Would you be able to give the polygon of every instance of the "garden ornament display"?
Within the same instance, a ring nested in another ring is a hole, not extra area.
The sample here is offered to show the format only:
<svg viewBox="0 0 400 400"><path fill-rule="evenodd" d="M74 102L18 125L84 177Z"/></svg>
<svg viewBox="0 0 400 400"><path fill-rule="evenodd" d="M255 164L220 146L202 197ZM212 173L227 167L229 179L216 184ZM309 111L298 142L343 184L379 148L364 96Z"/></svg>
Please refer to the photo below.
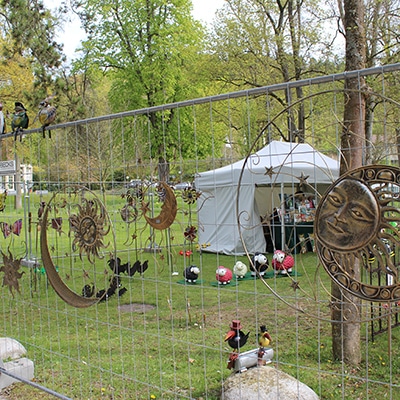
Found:
<svg viewBox="0 0 400 400"><path fill-rule="evenodd" d="M260 276L264 276L269 266L269 263L267 258L264 254L257 252L256 252L252 258L250 265L251 276L256 277L258 272L259 277Z"/></svg>
<svg viewBox="0 0 400 400"><path fill-rule="evenodd" d="M281 250L276 250L274 253L271 264L275 272L275 274L288 274L292 272L294 265L294 258L289 254L288 254Z"/></svg>
<svg viewBox="0 0 400 400"><path fill-rule="evenodd" d="M225 285L230 283L233 277L233 274L231 270L230 269L223 266L219 266L216 271L216 279L220 285Z"/></svg>
<svg viewBox="0 0 400 400"><path fill-rule="evenodd" d="M237 261L234 266L233 268L233 272L236 276L239 279L243 279L245 276L248 270L247 265L245 264L241 261Z"/></svg>
<svg viewBox="0 0 400 400"><path fill-rule="evenodd" d="M264 324L260 329L265 338L260 343L264 344L258 348L243 352L241 350L247 343L250 333L245 334L242 329L243 329L240 320L233 320L230 325L230 329L225 336L224 341L227 341L229 345L233 350L230 354L228 359L227 368L231 369L235 372L243 372L250 368L260 365L264 365L271 362L273 355L273 349L267 346L272 340ZM269 341L267 345L267 340Z"/></svg>

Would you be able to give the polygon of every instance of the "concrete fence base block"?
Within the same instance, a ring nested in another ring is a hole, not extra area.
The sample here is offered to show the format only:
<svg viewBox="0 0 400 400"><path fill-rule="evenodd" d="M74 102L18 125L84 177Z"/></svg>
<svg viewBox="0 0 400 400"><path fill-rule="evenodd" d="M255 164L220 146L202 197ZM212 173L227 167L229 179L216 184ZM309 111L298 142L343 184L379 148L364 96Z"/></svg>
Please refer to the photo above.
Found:
<svg viewBox="0 0 400 400"><path fill-rule="evenodd" d="M12 338L6 337L0 337L0 359L3 360L16 359L26 355L27 352L24 346L16 340Z"/></svg>
<svg viewBox="0 0 400 400"><path fill-rule="evenodd" d="M14 375L22 378L26 380L32 380L34 377L34 362L22 356L26 354L26 349L17 340L10 338L0 338L0 367ZM5 373L0 373L0 390L16 382L20 381L10 376Z"/></svg>
<svg viewBox="0 0 400 400"><path fill-rule="evenodd" d="M23 378L27 380L32 380L34 377L34 365L33 361L32 361L27 358L19 358L21 359L13 360L5 363L1 366L7 371L15 375ZM0 390L16 382L20 381L11 377L4 373L0 374Z"/></svg>

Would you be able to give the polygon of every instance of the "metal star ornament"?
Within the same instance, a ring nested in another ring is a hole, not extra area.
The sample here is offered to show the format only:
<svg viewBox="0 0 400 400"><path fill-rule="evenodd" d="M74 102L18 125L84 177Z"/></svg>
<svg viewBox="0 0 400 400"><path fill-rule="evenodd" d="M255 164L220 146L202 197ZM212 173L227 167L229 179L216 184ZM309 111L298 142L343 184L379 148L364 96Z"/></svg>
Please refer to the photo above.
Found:
<svg viewBox="0 0 400 400"><path fill-rule="evenodd" d="M273 170L273 167L265 167L265 171L266 170L264 174L265 175L270 177L271 179L272 177L275 173Z"/></svg>
<svg viewBox="0 0 400 400"><path fill-rule="evenodd" d="M303 175L305 174L302 172L300 177L297 177L297 179L299 179L300 186L301 185L307 184L307 180L309 177L309 175L305 176L307 175Z"/></svg>

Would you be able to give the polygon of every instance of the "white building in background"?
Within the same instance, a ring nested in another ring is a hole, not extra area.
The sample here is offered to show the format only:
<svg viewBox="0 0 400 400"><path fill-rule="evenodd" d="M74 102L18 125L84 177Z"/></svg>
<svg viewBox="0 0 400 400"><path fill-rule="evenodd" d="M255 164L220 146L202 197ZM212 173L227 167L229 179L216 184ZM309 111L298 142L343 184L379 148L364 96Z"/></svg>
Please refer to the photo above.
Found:
<svg viewBox="0 0 400 400"><path fill-rule="evenodd" d="M32 187L33 175L33 168L31 164L20 164L20 172L19 177L16 173L16 165L15 160L11 160L7 161L0 161L0 192L5 190L10 194L16 191L16 184L19 182L21 185L21 190L24 191L24 188L29 189Z"/></svg>

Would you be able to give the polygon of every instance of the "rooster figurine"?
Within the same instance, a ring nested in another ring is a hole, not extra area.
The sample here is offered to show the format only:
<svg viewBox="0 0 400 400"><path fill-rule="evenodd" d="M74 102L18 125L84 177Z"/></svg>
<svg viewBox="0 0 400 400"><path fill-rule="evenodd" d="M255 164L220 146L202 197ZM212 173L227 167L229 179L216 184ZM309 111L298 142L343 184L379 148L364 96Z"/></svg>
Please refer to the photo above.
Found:
<svg viewBox="0 0 400 400"><path fill-rule="evenodd" d="M52 122L53 123L56 117L56 107L51 105L50 106L50 102L54 96L50 96L41 102L40 101L38 117L42 127L43 138L45 138L45 128L49 126ZM51 138L51 132L49 129L49 138Z"/></svg>
<svg viewBox="0 0 400 400"><path fill-rule="evenodd" d="M247 342L250 332L246 334L241 330L242 326L239 320L232 320L230 327L230 329L225 336L224 341L228 343L233 350L229 357L227 368L232 370L235 366L235 364L238 359L240 354L240 350Z"/></svg>
<svg viewBox="0 0 400 400"><path fill-rule="evenodd" d="M24 106L21 102L15 102L15 107L13 115L12 113L12 118L11 125L14 136L14 140L16 140L18 135L20 135L20 140L22 140L22 133L23 129L27 129L29 125L29 118L27 114L27 111Z"/></svg>
<svg viewBox="0 0 400 400"><path fill-rule="evenodd" d="M240 351L240 348L244 346L245 345L247 341L249 336L250 331L246 334L241 330L242 326L239 320L233 320L230 326L230 329L225 336L224 341L227 341L230 347L236 351Z"/></svg>

